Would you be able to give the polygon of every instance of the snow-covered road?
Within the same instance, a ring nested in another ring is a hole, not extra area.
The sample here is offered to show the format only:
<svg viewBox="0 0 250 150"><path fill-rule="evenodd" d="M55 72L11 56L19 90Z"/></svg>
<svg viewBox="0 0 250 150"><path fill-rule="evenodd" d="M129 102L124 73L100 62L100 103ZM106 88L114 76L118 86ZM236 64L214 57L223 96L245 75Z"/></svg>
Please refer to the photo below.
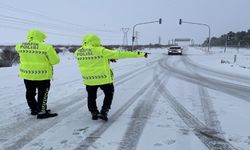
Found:
<svg viewBox="0 0 250 150"><path fill-rule="evenodd" d="M195 48L185 49L184 56L166 56L166 50L162 49L146 50L152 53L148 59L143 58L118 60L112 67L115 75L115 93L112 108L109 113L109 121L105 123L101 120L93 121L87 109L86 102L86 92L73 54L67 53L61 56L61 64L55 66L55 75L51 87L48 103L48 107L60 115L56 117L38 121L35 117L30 115L26 102L23 80L17 77L18 66L10 68L0 68L0 114L0 149L13 150L19 149L28 150L70 150L74 149L123 150L184 150L188 149L195 150L203 150L212 149L224 150L242 149L246 150L250 149L250 134L249 130L250 124L250 78L246 73L250 73L249 69L240 68L235 65L228 70L223 68L229 67L219 63L221 58L227 57L218 51L208 55ZM98 91L98 106L102 105L103 93ZM229 53L228 58L232 56Z"/></svg>

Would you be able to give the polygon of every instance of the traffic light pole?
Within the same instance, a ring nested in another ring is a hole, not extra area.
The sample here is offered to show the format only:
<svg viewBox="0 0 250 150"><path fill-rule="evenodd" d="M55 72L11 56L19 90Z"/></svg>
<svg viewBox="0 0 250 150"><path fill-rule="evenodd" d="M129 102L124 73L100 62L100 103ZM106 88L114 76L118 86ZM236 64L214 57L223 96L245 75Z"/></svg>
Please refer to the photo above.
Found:
<svg viewBox="0 0 250 150"><path fill-rule="evenodd" d="M154 21L141 23L135 24L133 27L132 40L132 50L131 48L132 52L134 48L135 34L134 35L135 28L136 26L141 25L154 23L158 23L161 24L162 23L162 19L161 18L157 21Z"/></svg>
<svg viewBox="0 0 250 150"><path fill-rule="evenodd" d="M206 24L200 23L196 23L192 22L182 21L182 19L180 19L179 22L180 26L182 23L192 24L206 26L208 28L209 32L208 45L208 53L210 49L210 35L211 33L210 26Z"/></svg>

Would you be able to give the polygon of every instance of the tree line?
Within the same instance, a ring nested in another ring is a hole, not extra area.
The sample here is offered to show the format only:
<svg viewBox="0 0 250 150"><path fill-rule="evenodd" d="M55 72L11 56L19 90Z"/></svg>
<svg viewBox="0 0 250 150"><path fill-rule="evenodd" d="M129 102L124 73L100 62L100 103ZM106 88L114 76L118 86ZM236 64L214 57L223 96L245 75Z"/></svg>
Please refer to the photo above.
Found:
<svg viewBox="0 0 250 150"><path fill-rule="evenodd" d="M250 47L250 28L248 31L244 31L236 32L236 33L231 31L227 33L222 35L219 37L212 37L210 41L210 45L213 46L225 46L225 45L233 47ZM203 43L202 45L205 46L207 46L208 42L208 39L206 39Z"/></svg>

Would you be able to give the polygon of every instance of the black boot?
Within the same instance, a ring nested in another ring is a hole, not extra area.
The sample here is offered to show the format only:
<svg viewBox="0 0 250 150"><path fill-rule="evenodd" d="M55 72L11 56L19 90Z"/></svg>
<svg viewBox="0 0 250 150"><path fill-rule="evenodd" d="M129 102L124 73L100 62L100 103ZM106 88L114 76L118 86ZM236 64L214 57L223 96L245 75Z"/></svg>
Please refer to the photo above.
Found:
<svg viewBox="0 0 250 150"><path fill-rule="evenodd" d="M108 110L102 110L100 114L98 116L99 118L105 121L108 121L108 116L107 118L108 112Z"/></svg>
<svg viewBox="0 0 250 150"><path fill-rule="evenodd" d="M29 114L33 115L37 115L38 113L38 111L36 110L31 110L31 113ZM48 113L50 113L52 111L49 109L45 111Z"/></svg>
<svg viewBox="0 0 250 150"><path fill-rule="evenodd" d="M29 114L33 115L37 115L38 113L38 111L36 110L31 110L31 113Z"/></svg>
<svg viewBox="0 0 250 150"><path fill-rule="evenodd" d="M37 115L37 119L44 119L52 117L55 117L59 115L56 113L50 113L50 111L46 110L48 111L43 112L39 112Z"/></svg>
<svg viewBox="0 0 250 150"><path fill-rule="evenodd" d="M98 120L99 111L93 111L95 112L91 112L92 116L92 120Z"/></svg>

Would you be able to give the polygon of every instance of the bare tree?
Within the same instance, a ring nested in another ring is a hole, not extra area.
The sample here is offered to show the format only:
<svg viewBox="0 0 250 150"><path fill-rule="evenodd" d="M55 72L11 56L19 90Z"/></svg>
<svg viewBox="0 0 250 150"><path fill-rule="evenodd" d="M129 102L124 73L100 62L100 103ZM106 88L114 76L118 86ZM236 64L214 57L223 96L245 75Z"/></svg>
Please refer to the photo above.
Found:
<svg viewBox="0 0 250 150"><path fill-rule="evenodd" d="M13 63L17 62L16 57L17 59L17 55L18 56L16 51L10 47L7 47L3 49L1 54L0 55L1 56L0 67L8 67L12 66Z"/></svg>

